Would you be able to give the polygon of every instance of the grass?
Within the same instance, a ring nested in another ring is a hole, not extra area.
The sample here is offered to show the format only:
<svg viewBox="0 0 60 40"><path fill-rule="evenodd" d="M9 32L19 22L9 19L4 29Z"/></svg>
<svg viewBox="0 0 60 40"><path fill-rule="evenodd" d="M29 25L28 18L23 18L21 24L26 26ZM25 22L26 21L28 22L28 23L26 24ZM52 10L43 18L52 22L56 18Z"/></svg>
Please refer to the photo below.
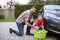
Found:
<svg viewBox="0 0 60 40"><path fill-rule="evenodd" d="M0 19L0 22L16 22L16 19ZM34 19L34 23L36 20L37 19Z"/></svg>
<svg viewBox="0 0 60 40"><path fill-rule="evenodd" d="M0 22L15 22L15 19L0 19Z"/></svg>

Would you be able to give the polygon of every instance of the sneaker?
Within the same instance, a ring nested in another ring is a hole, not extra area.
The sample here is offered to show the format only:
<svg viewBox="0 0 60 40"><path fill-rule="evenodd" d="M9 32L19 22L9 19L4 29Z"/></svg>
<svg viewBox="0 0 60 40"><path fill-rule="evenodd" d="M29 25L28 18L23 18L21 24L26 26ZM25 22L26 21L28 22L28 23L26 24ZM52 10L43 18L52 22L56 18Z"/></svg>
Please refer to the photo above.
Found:
<svg viewBox="0 0 60 40"><path fill-rule="evenodd" d="M9 31L12 35L12 29L10 27Z"/></svg>
<svg viewBox="0 0 60 40"><path fill-rule="evenodd" d="M24 35L18 35L16 36L21 36L22 37Z"/></svg>
<svg viewBox="0 0 60 40"><path fill-rule="evenodd" d="M33 35L31 36L35 35L30 33L28 34L25 35Z"/></svg>

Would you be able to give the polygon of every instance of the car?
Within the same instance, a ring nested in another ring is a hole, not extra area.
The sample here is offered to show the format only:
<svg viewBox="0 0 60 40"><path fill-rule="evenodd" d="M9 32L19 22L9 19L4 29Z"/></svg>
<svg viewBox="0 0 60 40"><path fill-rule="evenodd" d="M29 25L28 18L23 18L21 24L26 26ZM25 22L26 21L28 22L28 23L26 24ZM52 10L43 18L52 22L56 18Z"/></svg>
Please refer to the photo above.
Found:
<svg viewBox="0 0 60 40"><path fill-rule="evenodd" d="M58 34L60 34L60 5L45 5L41 8L42 9L38 11L39 15L42 15L45 21L45 29L51 32Z"/></svg>

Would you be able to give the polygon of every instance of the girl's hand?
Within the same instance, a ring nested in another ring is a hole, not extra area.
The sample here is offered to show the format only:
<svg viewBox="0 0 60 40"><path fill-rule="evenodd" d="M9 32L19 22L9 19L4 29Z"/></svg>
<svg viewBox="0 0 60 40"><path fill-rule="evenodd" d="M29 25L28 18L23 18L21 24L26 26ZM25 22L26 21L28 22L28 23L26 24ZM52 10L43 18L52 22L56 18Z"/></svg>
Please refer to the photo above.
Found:
<svg viewBox="0 0 60 40"><path fill-rule="evenodd" d="M44 30L44 26L42 26L42 30Z"/></svg>
<svg viewBox="0 0 60 40"><path fill-rule="evenodd" d="M33 28L36 30L38 30L38 28L36 27Z"/></svg>

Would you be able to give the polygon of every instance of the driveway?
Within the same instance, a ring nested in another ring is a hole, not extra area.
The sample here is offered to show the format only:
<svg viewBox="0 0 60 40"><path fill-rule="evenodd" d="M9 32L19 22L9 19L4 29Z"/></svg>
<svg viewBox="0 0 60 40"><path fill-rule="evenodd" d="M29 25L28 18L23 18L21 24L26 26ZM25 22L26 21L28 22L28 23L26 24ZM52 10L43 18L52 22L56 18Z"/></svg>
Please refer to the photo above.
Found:
<svg viewBox="0 0 60 40"><path fill-rule="evenodd" d="M34 40L34 37L33 36L29 36L25 35L26 31L26 27L27 27L25 24L24 29L24 36L22 37L18 36L15 34L14 33L10 34L9 32L9 28L13 28L13 29L18 31L17 27L15 22L0 22L0 40ZM46 40L58 40L56 38L52 37L47 37ZM31 29L31 33L34 33L32 31Z"/></svg>

